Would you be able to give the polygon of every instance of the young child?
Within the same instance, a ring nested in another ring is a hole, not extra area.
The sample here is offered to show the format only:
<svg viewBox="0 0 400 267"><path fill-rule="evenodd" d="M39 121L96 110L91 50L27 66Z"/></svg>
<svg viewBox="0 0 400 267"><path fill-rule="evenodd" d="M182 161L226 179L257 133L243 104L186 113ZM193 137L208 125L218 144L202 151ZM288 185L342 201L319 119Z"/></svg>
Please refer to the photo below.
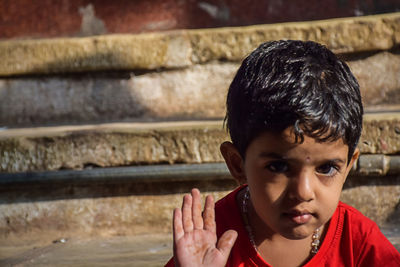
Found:
<svg viewBox="0 0 400 267"><path fill-rule="evenodd" d="M262 44L244 60L229 88L226 121L232 141L221 144L221 152L233 177L242 185L215 204L211 196L207 196L203 213L201 207L200 192L196 189L184 197L182 208L174 210L173 220L174 256L166 266L251 266L400 266L400 254L383 235L376 224L355 209L339 201L341 190L348 174L359 155L357 144L361 134L363 109L358 84L347 65L325 47L313 42L291 41L275 41Z"/></svg>

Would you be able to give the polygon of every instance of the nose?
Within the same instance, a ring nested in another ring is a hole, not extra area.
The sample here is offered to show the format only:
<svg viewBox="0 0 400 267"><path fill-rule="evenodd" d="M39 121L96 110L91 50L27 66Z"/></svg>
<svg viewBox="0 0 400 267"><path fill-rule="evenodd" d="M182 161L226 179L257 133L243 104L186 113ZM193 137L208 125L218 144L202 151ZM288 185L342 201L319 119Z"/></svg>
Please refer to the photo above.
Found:
<svg viewBox="0 0 400 267"><path fill-rule="evenodd" d="M307 170L303 170L298 173L292 177L291 182L290 194L291 198L295 199L302 202L308 202L314 199L315 197L314 187L313 182L313 172Z"/></svg>

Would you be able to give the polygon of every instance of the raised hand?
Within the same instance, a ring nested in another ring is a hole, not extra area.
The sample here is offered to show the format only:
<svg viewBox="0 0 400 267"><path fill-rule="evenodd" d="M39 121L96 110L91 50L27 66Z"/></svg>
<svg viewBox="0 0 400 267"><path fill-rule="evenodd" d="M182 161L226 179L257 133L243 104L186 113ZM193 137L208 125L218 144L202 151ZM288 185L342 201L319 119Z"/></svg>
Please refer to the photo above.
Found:
<svg viewBox="0 0 400 267"><path fill-rule="evenodd" d="M201 197L198 189L192 189L191 195L185 195L183 200L182 209L175 208L173 218L174 258L175 266L179 266L184 267L188 266L192 267L205 266L225 266L231 250L237 237L237 232L233 230L226 231L217 242L214 202L213 197L209 195L206 198L203 214L201 211Z"/></svg>

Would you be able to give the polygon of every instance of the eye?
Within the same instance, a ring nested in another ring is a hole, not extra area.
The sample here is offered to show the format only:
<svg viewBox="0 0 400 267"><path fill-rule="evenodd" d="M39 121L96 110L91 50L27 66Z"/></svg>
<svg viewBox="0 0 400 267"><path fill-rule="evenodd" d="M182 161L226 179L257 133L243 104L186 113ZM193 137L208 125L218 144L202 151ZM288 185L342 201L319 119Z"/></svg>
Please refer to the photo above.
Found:
<svg viewBox="0 0 400 267"><path fill-rule="evenodd" d="M275 161L271 162L265 167L272 172L281 173L288 171L289 167L287 163L288 162L282 161Z"/></svg>
<svg viewBox="0 0 400 267"><path fill-rule="evenodd" d="M335 164L331 163L327 163L320 166L316 169L317 172L324 175L332 177L333 176L337 174L337 173L340 169L340 167Z"/></svg>

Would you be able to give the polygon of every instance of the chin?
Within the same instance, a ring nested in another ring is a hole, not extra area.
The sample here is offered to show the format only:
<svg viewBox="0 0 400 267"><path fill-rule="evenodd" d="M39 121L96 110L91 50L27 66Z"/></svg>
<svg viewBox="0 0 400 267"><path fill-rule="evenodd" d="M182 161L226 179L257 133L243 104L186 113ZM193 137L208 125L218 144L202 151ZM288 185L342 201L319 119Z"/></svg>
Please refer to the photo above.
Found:
<svg viewBox="0 0 400 267"><path fill-rule="evenodd" d="M281 235L288 239L295 240L300 240L308 237L313 234L313 231L308 227L304 225L300 225L300 226L294 228L288 229L283 229L285 230L281 231Z"/></svg>

